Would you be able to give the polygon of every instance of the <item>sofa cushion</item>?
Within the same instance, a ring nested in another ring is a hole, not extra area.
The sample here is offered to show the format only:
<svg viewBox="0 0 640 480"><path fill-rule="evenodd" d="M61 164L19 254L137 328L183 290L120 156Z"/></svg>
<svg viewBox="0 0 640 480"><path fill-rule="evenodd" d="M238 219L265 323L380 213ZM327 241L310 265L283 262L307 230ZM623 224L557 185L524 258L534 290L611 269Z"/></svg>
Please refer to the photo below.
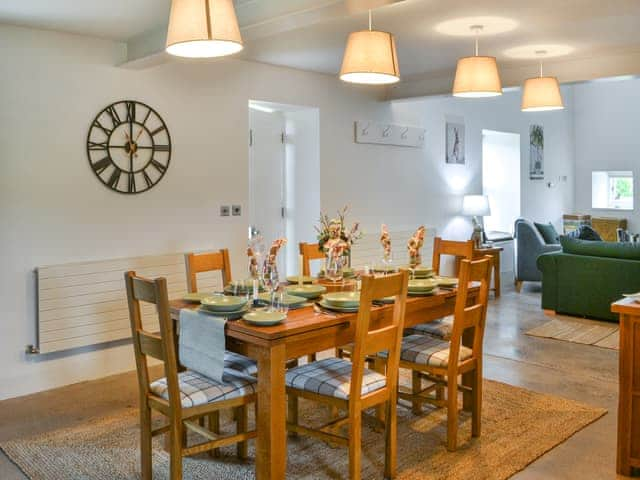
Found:
<svg viewBox="0 0 640 480"><path fill-rule="evenodd" d="M559 235L554 226L550 223L546 224L542 224L534 222L535 227L540 233L544 239L546 244L557 244L559 241Z"/></svg>
<svg viewBox="0 0 640 480"><path fill-rule="evenodd" d="M612 258L632 260L640 260L640 244L632 243L624 243L597 241L580 240L566 236L561 236L560 241L564 253L587 256L605 257Z"/></svg>
<svg viewBox="0 0 640 480"><path fill-rule="evenodd" d="M567 234L567 236L577 239L583 240L594 241L601 241L603 240L597 231L588 225L580 225L579 228Z"/></svg>

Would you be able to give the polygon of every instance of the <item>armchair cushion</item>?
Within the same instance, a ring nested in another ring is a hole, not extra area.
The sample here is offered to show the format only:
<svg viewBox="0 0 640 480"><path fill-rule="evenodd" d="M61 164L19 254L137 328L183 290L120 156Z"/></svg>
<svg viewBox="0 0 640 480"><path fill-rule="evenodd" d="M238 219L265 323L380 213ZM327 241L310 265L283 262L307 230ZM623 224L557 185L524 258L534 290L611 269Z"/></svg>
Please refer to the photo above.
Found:
<svg viewBox="0 0 640 480"><path fill-rule="evenodd" d="M561 236L560 240L564 253L586 256L603 257L632 260L640 260L640 244L630 243L626 242L622 243L598 241L590 241L577 239L566 236Z"/></svg>
<svg viewBox="0 0 640 480"><path fill-rule="evenodd" d="M535 227L536 227L544 239L546 244L555 244L559 243L559 235L552 223L544 224L536 223L534 222Z"/></svg>

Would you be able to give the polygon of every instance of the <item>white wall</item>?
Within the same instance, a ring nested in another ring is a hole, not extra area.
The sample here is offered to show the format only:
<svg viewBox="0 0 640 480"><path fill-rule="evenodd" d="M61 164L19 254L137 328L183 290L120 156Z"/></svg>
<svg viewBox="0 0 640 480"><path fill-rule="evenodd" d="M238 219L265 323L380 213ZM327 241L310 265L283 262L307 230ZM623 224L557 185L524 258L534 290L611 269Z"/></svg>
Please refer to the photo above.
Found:
<svg viewBox="0 0 640 480"><path fill-rule="evenodd" d="M562 214L573 210L573 187L574 167L573 144L573 101L570 88L563 87L563 96L567 108L562 111L539 113L524 113L520 111L520 91L505 92L501 97L486 99L462 99L450 97L436 97L410 101L397 101L392 104L392 112L396 120L427 127L426 148L415 152L411 164L404 163L399 166L413 170L403 173L411 177L401 195L412 198L416 209L430 206L429 222L439 228L445 236L452 238L468 238L469 232L468 220L456 216L460 213L462 197L464 193L482 193L482 130L486 129L520 134L521 146L521 178L512 180L521 182L521 215L535 221L552 222L559 228L561 224ZM445 126L447 119L464 121L466 128L466 165L445 164ZM540 124L544 126L545 142L545 180L528 180L529 124ZM567 183L559 182L558 177L567 175ZM555 183L553 188L547 188L547 180ZM416 190L422 193L415 197ZM395 171L394 176L403 174Z"/></svg>
<svg viewBox="0 0 640 480"><path fill-rule="evenodd" d="M389 156L388 148L366 151L353 143L353 119L383 116L385 108L375 101L378 90L346 86L334 77L233 60L206 62L174 62L147 70L129 70L113 67L124 58L123 45L90 38L0 25L0 78L0 125L1 170L0 177L0 293L0 399L133 369L131 346L44 357L25 357L24 346L35 342L35 289L32 270L41 265L211 248L230 247L234 271L244 273L248 194L247 100L253 99L319 107L322 161L332 168L335 161L364 165L367 161L380 162ZM121 99L137 99L154 107L166 121L174 143L171 165L164 179L149 192L134 197L113 193L96 180L85 155L87 129L95 114L111 102ZM243 217L218 217L219 205L237 203L246 207ZM330 206L353 200L351 193L332 195ZM322 178L331 185L333 175L324 168Z"/></svg>
<svg viewBox="0 0 640 480"><path fill-rule="evenodd" d="M575 137L576 183L581 188L576 188L576 211L580 213L603 216L629 219L629 229L634 232L640 231L639 189L640 169L640 137L638 130L640 123L640 80L635 79L620 81L603 81L576 85L573 87L575 103ZM601 209L592 209L591 192L592 177L590 172L603 170L616 171L632 171L634 176L634 211L625 211Z"/></svg>

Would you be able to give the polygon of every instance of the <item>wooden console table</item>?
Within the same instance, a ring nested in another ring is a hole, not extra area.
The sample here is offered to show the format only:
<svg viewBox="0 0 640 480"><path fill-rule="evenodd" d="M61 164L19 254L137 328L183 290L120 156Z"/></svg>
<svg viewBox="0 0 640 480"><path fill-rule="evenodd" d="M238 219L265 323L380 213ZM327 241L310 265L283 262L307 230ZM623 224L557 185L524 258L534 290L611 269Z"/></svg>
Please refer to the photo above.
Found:
<svg viewBox="0 0 640 480"><path fill-rule="evenodd" d="M617 473L623 475L630 476L640 468L640 304L630 299L623 299L612 304L611 311L620 314L619 387L618 426L617 454Z"/></svg>

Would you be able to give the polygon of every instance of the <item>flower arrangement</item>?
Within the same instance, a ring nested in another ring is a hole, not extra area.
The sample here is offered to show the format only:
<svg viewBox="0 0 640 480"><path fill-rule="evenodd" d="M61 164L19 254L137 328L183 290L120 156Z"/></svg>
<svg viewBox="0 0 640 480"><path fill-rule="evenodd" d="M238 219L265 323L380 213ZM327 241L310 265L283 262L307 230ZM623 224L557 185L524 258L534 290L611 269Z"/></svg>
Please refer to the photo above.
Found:
<svg viewBox="0 0 640 480"><path fill-rule="evenodd" d="M353 244L362 237L362 233L359 228L359 223L355 222L348 231L346 227L345 219L348 208L346 206L338 212L337 218L330 219L328 215L321 213L320 220L320 225L316 227L319 248L322 252L335 254L337 249L341 255L346 255L350 254Z"/></svg>
<svg viewBox="0 0 640 480"><path fill-rule="evenodd" d="M387 226L382 223L381 230L380 242L383 248L384 254L384 261L390 261L391 257L391 240L389 232Z"/></svg>
<svg viewBox="0 0 640 480"><path fill-rule="evenodd" d="M270 265L275 265L276 261L277 255L280 249L287 244L287 238L280 238L275 240L274 240L270 249L268 257L266 263Z"/></svg>
<svg viewBox="0 0 640 480"><path fill-rule="evenodd" d="M407 244L410 265L415 267L421 264L421 255L420 251L424 243L425 230L425 226L420 226L409 240Z"/></svg>

